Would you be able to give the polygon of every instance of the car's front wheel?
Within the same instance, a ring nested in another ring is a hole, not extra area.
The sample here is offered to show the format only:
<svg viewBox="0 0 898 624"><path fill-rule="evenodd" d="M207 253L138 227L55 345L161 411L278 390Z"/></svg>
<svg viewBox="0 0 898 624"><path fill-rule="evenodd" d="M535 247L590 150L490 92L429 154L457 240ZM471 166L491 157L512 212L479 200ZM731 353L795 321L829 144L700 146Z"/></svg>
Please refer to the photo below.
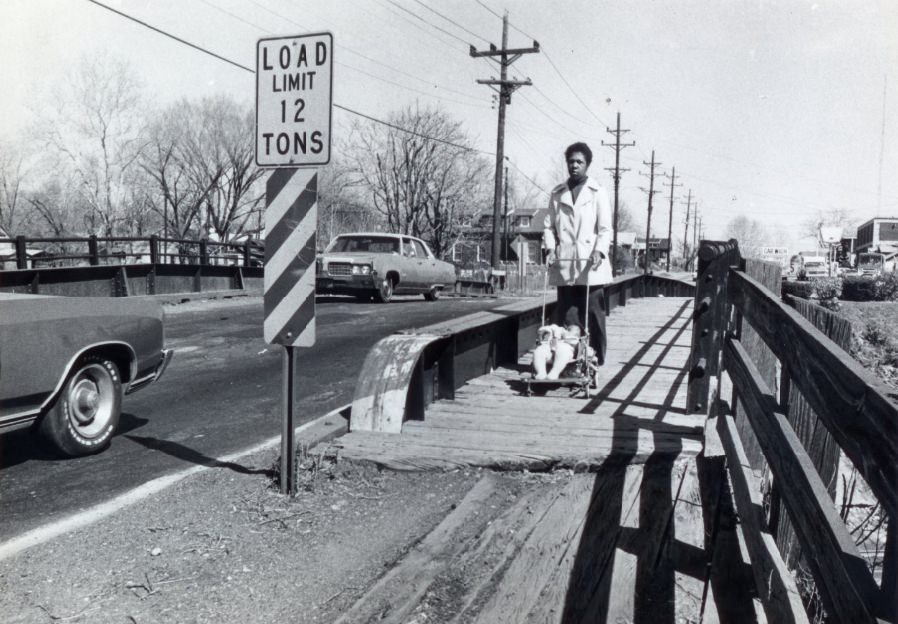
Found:
<svg viewBox="0 0 898 624"><path fill-rule="evenodd" d="M388 303L393 297L393 282L389 277L385 277L382 281L374 296L375 301L379 303Z"/></svg>
<svg viewBox="0 0 898 624"><path fill-rule="evenodd" d="M87 355L76 364L50 411L45 415L40 424L40 433L61 452L70 456L79 456L98 452L108 445L120 419L122 396L122 386L119 370L115 363L99 355Z"/></svg>

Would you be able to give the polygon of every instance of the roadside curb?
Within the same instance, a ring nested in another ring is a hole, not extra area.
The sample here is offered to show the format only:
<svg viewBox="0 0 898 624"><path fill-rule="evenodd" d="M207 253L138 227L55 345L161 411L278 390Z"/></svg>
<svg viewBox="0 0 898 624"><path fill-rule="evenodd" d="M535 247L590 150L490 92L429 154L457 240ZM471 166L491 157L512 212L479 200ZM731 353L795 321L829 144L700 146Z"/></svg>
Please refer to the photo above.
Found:
<svg viewBox="0 0 898 624"><path fill-rule="evenodd" d="M213 468L218 464L232 463L252 454L274 447L280 443L281 436L278 435L246 449L218 458L209 465L194 466L175 473L158 477L111 499L69 516L35 528L0 544L0 562L26 550L76 530L88 527L124 509L140 502L187 478ZM297 446L313 447L334 439L348 432L351 404L347 404L296 428L295 435Z"/></svg>
<svg viewBox="0 0 898 624"><path fill-rule="evenodd" d="M150 295L139 295L128 297L130 299L142 299L159 302L161 304L175 305L192 301L203 300L211 300L237 298L247 298L261 295L261 292L250 291L243 289L232 289L230 290L208 291Z"/></svg>

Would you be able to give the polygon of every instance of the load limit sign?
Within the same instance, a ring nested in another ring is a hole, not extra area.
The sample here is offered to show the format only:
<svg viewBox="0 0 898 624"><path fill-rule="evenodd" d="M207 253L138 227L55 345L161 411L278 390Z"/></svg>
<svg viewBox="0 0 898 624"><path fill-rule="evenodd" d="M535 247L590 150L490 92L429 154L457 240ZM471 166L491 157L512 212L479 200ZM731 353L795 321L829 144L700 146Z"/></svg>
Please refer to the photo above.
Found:
<svg viewBox="0 0 898 624"><path fill-rule="evenodd" d="M257 44L256 79L256 164L262 167L298 167L324 165L330 161L332 113L333 35L326 32L276 38L260 39Z"/></svg>

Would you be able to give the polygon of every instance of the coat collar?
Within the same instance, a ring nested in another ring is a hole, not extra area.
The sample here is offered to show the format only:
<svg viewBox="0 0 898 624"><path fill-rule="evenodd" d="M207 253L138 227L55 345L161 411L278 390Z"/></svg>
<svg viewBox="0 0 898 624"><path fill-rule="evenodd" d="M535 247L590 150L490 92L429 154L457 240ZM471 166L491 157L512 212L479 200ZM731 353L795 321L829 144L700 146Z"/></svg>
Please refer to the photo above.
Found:
<svg viewBox="0 0 898 624"><path fill-rule="evenodd" d="M557 198L560 203L573 207L574 205L572 194L565 181L553 188L553 193ZM602 187L595 179L590 176L588 176L584 186L594 192L598 191ZM578 197L579 203L583 201L584 197L582 190Z"/></svg>

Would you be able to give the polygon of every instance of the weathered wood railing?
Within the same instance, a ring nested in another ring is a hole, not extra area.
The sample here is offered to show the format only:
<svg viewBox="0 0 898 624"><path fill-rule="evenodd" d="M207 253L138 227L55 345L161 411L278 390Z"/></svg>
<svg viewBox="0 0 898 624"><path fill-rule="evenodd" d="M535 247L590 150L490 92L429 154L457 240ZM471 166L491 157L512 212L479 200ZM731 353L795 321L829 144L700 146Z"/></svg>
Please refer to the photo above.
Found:
<svg viewBox="0 0 898 624"><path fill-rule="evenodd" d="M894 522L898 517L898 405L889 399L890 390L861 367L848 354L756 278L764 279L764 266L741 260L735 240L727 243L703 243L700 257L693 339L693 364L689 392L689 410L702 412L709 404L725 453L737 509L740 515L758 589L769 621L808 621L796 584L774 543L775 522L765 511L761 475L769 470L773 485L768 494L785 508L827 616L834 622L896 621L896 567L898 563ZM789 396L798 391L860 474L889 517L881 580L878 584L856 546L809 454L792 428ZM713 400L713 394L731 391L731 401ZM780 278L769 274L764 281L773 286ZM762 344L753 343L748 334L756 334Z"/></svg>
<svg viewBox="0 0 898 624"><path fill-rule="evenodd" d="M182 264L260 266L263 256L261 244L251 238L239 243L211 241L207 239L185 239L160 237L155 235L147 237L100 237L94 235L86 237L30 237L0 238L0 248L6 247L11 250L8 261L15 264L14 269L83 266L113 265L134 263L155 264Z"/></svg>

